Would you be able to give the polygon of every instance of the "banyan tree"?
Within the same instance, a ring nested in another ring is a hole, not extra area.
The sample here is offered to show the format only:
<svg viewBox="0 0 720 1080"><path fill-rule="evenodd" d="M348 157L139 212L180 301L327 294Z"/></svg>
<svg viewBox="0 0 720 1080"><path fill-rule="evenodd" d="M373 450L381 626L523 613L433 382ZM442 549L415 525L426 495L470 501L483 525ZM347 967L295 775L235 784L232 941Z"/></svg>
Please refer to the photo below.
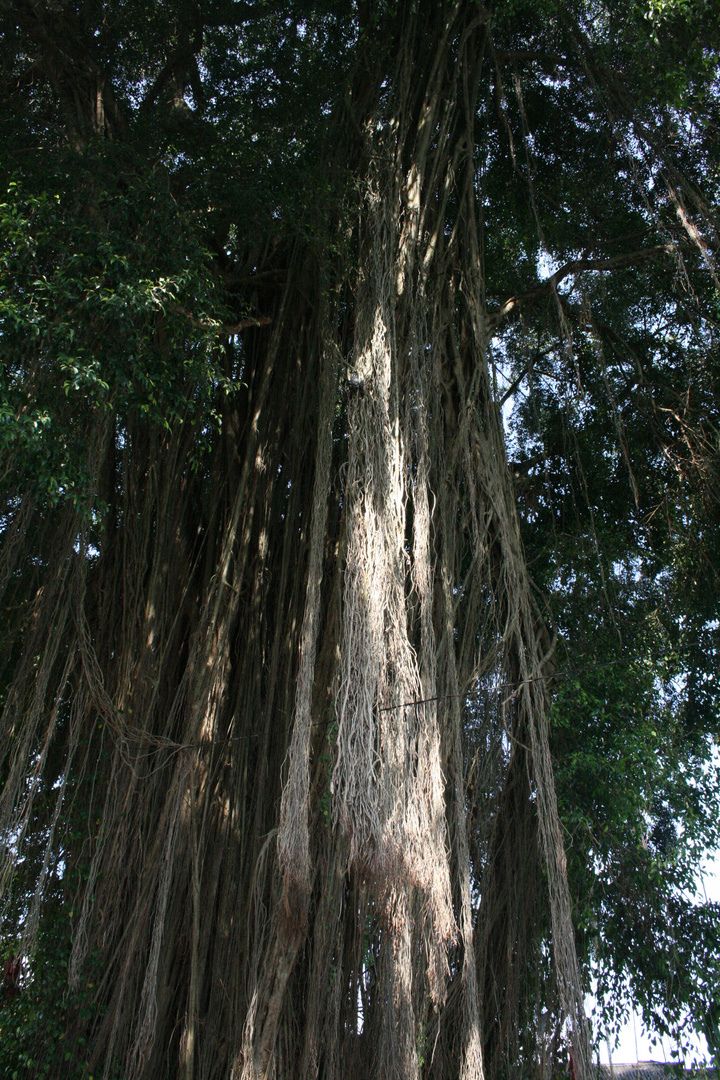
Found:
<svg viewBox="0 0 720 1080"><path fill-rule="evenodd" d="M592 1064L578 923L555 779L564 744L556 697L572 626L553 615L550 590L592 580L579 636L618 620L619 563L653 588L717 563L707 540L717 519L717 28L710 3L631 3L399 0L388 2L4 0L0 350L2 362L1 630L3 934L23 960L27 993L59 969L53 1026L39 1024L28 1075L206 1079L546 1077L559 1067L587 1080ZM536 582L536 523L557 538L555 570ZM713 613L685 594L696 638ZM561 545L573 533L586 569Z"/></svg>

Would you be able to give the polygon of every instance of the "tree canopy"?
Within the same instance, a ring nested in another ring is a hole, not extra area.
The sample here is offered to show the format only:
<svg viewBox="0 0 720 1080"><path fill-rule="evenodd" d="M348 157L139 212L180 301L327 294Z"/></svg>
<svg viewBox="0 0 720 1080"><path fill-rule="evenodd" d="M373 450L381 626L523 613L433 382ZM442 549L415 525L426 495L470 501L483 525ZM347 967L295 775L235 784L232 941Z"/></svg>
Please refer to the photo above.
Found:
<svg viewBox="0 0 720 1080"><path fill-rule="evenodd" d="M720 910L690 899L701 853L718 842L720 570L720 71L720 19L709 0L500 0L487 6L466 0L0 0L0 595L0 810L2 941L5 958L22 956L20 992L8 981L0 1018L0 1064L10 1076L208 1079L380 1077L384 1080L590 1076L592 1050L582 1003L592 981L608 1031L629 989L649 1025L678 1039L693 1028L720 1054Z"/></svg>

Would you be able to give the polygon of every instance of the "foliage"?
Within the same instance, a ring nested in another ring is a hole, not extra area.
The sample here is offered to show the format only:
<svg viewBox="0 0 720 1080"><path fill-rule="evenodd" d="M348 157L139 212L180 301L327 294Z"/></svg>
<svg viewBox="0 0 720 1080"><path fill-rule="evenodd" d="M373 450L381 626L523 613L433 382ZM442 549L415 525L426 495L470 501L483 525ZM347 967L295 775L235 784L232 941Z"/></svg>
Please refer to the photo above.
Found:
<svg viewBox="0 0 720 1080"><path fill-rule="evenodd" d="M101 976L101 965L98 957L88 965L87 981L76 991L67 991L67 968L70 950L70 928L65 912L57 908L52 911L52 900L32 960L32 975L23 979L20 993L5 1004L0 1015L0 1072L11 1080L62 1080L89 1080L92 1075L88 1062L88 1049L82 1034L75 1034L93 1017L96 1007L93 1001L94 982ZM116 1070L109 1075L120 1078L121 1073Z"/></svg>
<svg viewBox="0 0 720 1080"><path fill-rule="evenodd" d="M206 258L185 217L179 215L162 173L142 179L133 177L134 163L123 154L103 152L77 162L59 160L53 177L50 168L43 169L44 190L32 194L18 178L10 183L0 225L3 246L0 323L3 350L2 451L6 460L16 463L22 487L27 493L80 498L87 484L85 452L88 425L97 410L109 413L136 410L167 427L185 418L189 396L212 401L218 385L232 389L220 366L216 330L222 307L215 298Z"/></svg>

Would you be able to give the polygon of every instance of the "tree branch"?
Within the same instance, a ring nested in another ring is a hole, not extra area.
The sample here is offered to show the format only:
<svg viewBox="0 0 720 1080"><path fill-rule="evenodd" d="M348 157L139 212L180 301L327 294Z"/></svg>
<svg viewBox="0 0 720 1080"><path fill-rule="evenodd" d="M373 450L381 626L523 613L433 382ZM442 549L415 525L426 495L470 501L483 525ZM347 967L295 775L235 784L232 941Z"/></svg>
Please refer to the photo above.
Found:
<svg viewBox="0 0 720 1080"><path fill-rule="evenodd" d="M657 245L651 248L603 259L584 258L570 261L535 288L509 298L488 318L491 329L497 328L510 313L521 306L541 300L551 295L565 278L574 274L586 271L605 271L632 265L653 257L662 251L668 253L668 245Z"/></svg>
<svg viewBox="0 0 720 1080"><path fill-rule="evenodd" d="M140 114L146 114L156 102L164 88L175 74L185 71L189 62L202 49L204 26L197 8L197 22L192 28L182 27L181 42L170 54L164 66L158 74L143 99L140 106Z"/></svg>
<svg viewBox="0 0 720 1080"><path fill-rule="evenodd" d="M231 337L250 327L257 327L269 325L272 320L267 316L249 317L234 324L221 324L207 319L199 318L182 306L175 304L171 306L180 314L189 320L192 325L200 329L215 331L220 336Z"/></svg>

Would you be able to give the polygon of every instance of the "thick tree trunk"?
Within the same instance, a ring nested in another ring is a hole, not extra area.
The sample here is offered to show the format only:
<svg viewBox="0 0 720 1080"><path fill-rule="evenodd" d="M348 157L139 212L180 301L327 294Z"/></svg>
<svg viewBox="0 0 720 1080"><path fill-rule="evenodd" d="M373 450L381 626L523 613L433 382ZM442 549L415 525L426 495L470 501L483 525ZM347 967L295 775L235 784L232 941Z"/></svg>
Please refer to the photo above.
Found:
<svg viewBox="0 0 720 1080"><path fill-rule="evenodd" d="M570 1022L577 1080L589 1078L587 1042L545 717L546 634L532 600L498 409L491 392L474 148L477 92L484 73L487 27L478 5L427 1L388 20L391 62L368 78L376 99L350 103L360 179L360 200L351 222L359 252L356 272L315 260L298 246L268 255L262 271L283 270L284 286L267 295L267 325L243 331L245 405L227 413L205 477L191 469L183 429L160 433L140 417L126 417L122 437L100 425L91 457L96 481L113 484L112 513L97 557L85 547L79 519L55 549L5 708L5 731L19 730L2 807L2 829L22 833L59 714L69 712L69 751L63 774L99 825L70 857L85 876L76 898L69 980L76 988L92 955L103 958L91 1014L77 1024L92 1048L90 1069L135 1080L166 1074L191 1080L363 1076L481 1080L484 1046L493 1077L515 1064L517 1022L529 993L511 959L500 976L499 956L534 957L536 890L518 899L513 878L521 851L533 868L538 836L544 850L559 1001ZM507 768L499 768L470 835L464 747L467 726L475 725L488 755L502 758L503 722L495 709L468 719L478 672L515 683L504 719L514 747ZM81 732L88 760L100 761L90 785L72 762ZM107 126L111 102L98 82L93 123ZM475 833L488 839L486 866L470 862ZM521 847L505 851L508 830ZM24 508L12 528L26 529Z"/></svg>

